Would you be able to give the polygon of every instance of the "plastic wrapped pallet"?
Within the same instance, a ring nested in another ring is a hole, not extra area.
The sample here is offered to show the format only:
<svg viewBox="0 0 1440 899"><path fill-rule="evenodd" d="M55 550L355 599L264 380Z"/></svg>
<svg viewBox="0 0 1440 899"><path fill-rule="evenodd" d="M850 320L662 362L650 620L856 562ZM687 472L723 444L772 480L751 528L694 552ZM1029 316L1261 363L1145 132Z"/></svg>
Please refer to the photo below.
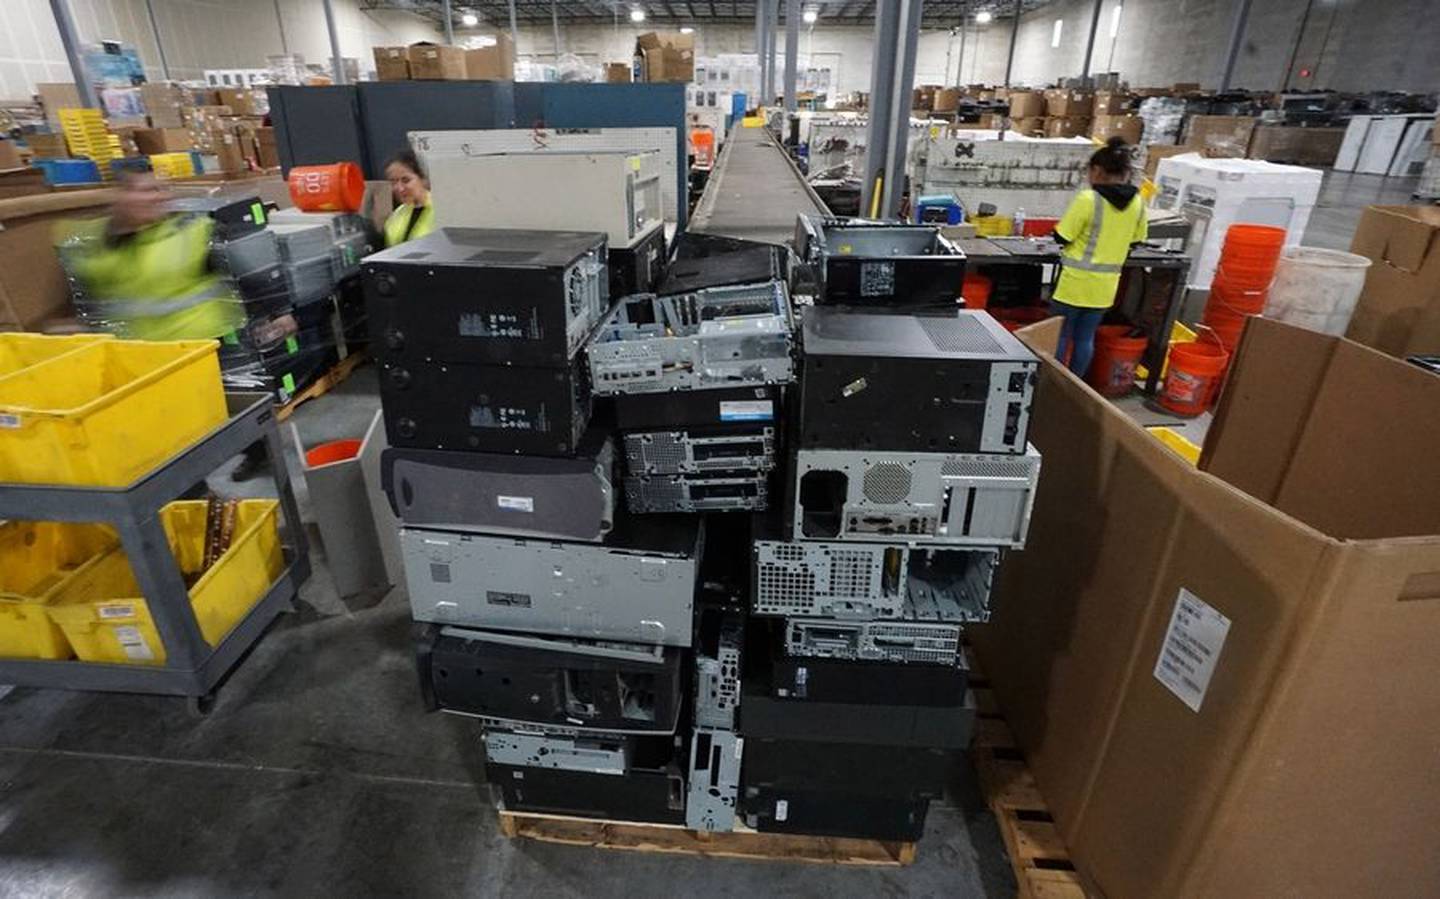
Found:
<svg viewBox="0 0 1440 899"><path fill-rule="evenodd" d="M1188 104L1184 99L1168 97L1152 97L1144 100L1140 106L1140 116L1144 122L1143 132L1148 143L1157 144L1178 144Z"/></svg>

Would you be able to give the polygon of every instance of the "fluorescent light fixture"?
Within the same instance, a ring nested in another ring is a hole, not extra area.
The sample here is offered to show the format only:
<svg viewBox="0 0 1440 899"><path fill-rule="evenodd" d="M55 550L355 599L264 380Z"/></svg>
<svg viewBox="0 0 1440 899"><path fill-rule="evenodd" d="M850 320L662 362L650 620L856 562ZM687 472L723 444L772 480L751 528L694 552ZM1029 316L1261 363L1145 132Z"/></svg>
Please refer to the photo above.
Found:
<svg viewBox="0 0 1440 899"><path fill-rule="evenodd" d="M982 10L976 14L976 22L979 24L989 24L993 19L993 14L987 10Z"/></svg>
<svg viewBox="0 0 1440 899"><path fill-rule="evenodd" d="M682 26L679 30L681 34L693 34L695 30L693 27L687 26Z"/></svg>
<svg viewBox="0 0 1440 899"><path fill-rule="evenodd" d="M461 18L462 25L466 27L475 27L479 22L479 18L476 14L467 12L462 15Z"/></svg>
<svg viewBox="0 0 1440 899"><path fill-rule="evenodd" d="M1063 19L1056 19L1053 28L1051 44L1052 48L1059 48L1063 30Z"/></svg>
<svg viewBox="0 0 1440 899"><path fill-rule="evenodd" d="M1113 9L1112 18L1110 29L1110 37L1117 38L1121 21L1123 6L1117 3Z"/></svg>
<svg viewBox="0 0 1440 899"><path fill-rule="evenodd" d="M813 9L808 9L803 12L802 17L804 23L813 25L818 21L818 12Z"/></svg>
<svg viewBox="0 0 1440 899"><path fill-rule="evenodd" d="M643 9L635 8L630 11L629 17L631 21L635 23L639 23L644 21L646 17L645 11Z"/></svg>

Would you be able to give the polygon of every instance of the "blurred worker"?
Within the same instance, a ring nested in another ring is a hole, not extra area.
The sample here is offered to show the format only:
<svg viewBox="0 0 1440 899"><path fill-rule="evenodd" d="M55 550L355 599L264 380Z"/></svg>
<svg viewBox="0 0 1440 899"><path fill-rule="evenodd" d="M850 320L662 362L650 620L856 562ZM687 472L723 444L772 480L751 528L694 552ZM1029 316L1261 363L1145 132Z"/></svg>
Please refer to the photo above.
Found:
<svg viewBox="0 0 1440 899"><path fill-rule="evenodd" d="M172 196L167 186L149 173L123 173L117 195L108 217L81 224L62 244L69 270L80 280L93 314L107 330L135 339L162 340L221 338L243 326L246 315L230 281L211 269L210 250L213 222L208 216L175 213L169 208Z"/></svg>
<svg viewBox="0 0 1440 899"><path fill-rule="evenodd" d="M385 246L391 247L426 235L435 229L434 213L428 181L414 152L407 148L395 154L386 164L385 174L390 184L397 205L386 221L384 229Z"/></svg>
<svg viewBox="0 0 1440 899"><path fill-rule="evenodd" d="M1146 209L1137 187L1128 183L1131 167L1131 151L1120 137L1113 137L1089 159L1088 178L1091 187L1078 193L1057 225L1053 236L1061 245L1061 273L1052 295L1055 313L1065 318L1055 355L1075 373L1083 378L1093 358L1095 333L1107 310L1115 304L1123 264L1132 246L1144 242L1148 233Z"/></svg>

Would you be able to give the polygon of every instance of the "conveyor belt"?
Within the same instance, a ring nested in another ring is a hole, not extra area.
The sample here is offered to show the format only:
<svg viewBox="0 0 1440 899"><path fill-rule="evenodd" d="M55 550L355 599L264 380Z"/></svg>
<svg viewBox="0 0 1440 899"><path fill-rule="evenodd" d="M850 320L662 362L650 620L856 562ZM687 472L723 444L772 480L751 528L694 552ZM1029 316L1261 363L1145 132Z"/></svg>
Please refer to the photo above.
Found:
<svg viewBox="0 0 1440 899"><path fill-rule="evenodd" d="M763 128L737 127L732 129L689 224L690 231L782 244L793 237L797 215L803 213L827 215L824 204L808 185L770 132Z"/></svg>

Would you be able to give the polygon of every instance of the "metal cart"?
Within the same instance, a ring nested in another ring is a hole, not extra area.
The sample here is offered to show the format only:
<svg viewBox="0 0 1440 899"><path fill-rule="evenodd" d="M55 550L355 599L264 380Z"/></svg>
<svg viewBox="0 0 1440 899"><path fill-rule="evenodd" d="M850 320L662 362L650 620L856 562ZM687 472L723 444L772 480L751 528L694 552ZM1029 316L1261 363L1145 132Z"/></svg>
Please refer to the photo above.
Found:
<svg viewBox="0 0 1440 899"><path fill-rule="evenodd" d="M290 611L299 587L310 575L308 549L275 420L273 396L259 393L227 393L230 419L162 467L123 489L0 484L0 518L41 521L104 522L116 528L165 649L166 662L159 666L63 661L0 659L0 683L51 688L185 696L193 714L206 714L213 705L216 685L281 612ZM263 597L215 648L205 642L190 603L189 593L159 517L160 510L247 447L264 440L285 522L283 541L285 568Z"/></svg>

